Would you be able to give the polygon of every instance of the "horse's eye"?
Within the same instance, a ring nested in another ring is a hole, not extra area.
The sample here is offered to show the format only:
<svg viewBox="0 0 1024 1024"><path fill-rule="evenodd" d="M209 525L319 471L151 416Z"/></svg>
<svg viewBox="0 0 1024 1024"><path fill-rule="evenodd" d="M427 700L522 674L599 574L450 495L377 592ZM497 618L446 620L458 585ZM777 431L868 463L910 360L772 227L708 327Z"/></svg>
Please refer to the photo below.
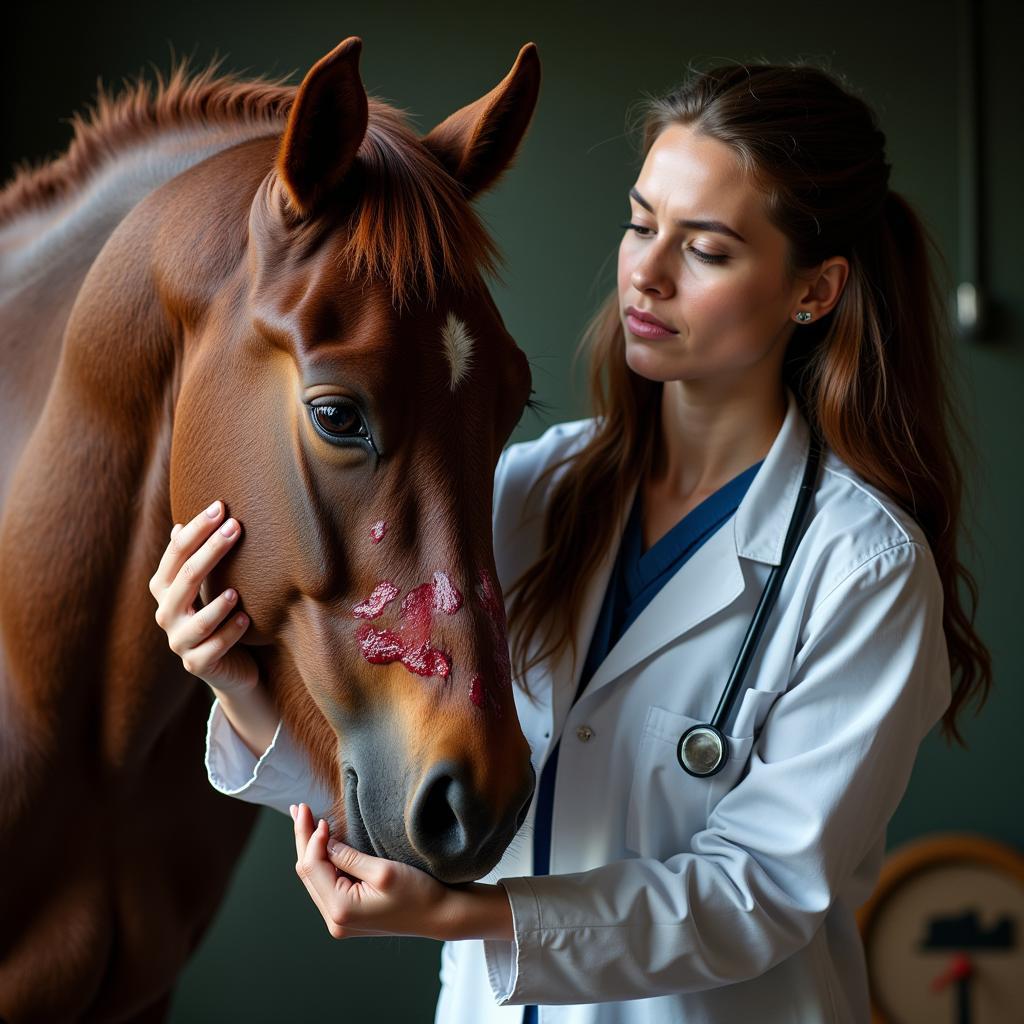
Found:
<svg viewBox="0 0 1024 1024"><path fill-rule="evenodd" d="M314 425L328 438L368 438L368 431L357 409L351 404L327 404L310 407Z"/></svg>

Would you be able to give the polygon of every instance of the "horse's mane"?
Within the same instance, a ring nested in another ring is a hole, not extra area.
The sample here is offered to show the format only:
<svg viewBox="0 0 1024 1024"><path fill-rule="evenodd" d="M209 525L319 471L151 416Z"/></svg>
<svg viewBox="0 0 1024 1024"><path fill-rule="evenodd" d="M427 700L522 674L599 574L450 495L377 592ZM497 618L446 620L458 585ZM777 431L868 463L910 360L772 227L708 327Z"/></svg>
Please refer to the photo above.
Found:
<svg viewBox="0 0 1024 1024"><path fill-rule="evenodd" d="M92 173L120 152L166 130L214 125L267 124L268 134L283 125L297 88L285 84L284 77L274 80L259 78L244 81L234 74L216 74L224 58L215 58L205 69L190 71L187 57L173 62L168 79L155 68L156 90L140 75L134 80L125 80L119 93L110 93L99 80L95 103L68 119L74 135L65 154L33 166L26 162L16 167L14 176L0 192L0 226L30 209L43 207L60 200L84 184Z"/></svg>
<svg viewBox="0 0 1024 1024"><path fill-rule="evenodd" d="M428 300L434 300L442 277L458 287L468 287L481 271L495 275L499 258L493 242L454 180L421 144L402 110L370 97L368 129L355 159L364 167L361 195L348 223L351 234L344 253L352 268L387 279L399 305L423 283ZM120 92L110 94L98 80L96 102L69 118L74 137L63 155L32 166L26 162L16 167L14 176L0 191L0 227L32 209L44 208L74 193L99 169L128 149L170 130L199 130L213 126L266 126L268 136L282 132L298 87L286 84L287 74L276 79L261 77L244 79L233 73L218 74L222 56L200 70L190 70L188 57L173 62L168 78L155 68L156 88L140 75L134 80L124 79Z"/></svg>

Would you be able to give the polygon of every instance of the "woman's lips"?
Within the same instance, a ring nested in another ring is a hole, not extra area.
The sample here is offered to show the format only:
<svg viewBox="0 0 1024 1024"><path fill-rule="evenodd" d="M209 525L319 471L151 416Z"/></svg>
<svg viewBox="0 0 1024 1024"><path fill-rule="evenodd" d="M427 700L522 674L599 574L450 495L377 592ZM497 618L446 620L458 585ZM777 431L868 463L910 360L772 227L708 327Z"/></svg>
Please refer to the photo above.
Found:
<svg viewBox="0 0 1024 1024"><path fill-rule="evenodd" d="M648 339L656 339L679 333L670 329L659 322L655 322L645 319L641 319L633 310L627 310L626 317L626 325L630 333L638 337Z"/></svg>

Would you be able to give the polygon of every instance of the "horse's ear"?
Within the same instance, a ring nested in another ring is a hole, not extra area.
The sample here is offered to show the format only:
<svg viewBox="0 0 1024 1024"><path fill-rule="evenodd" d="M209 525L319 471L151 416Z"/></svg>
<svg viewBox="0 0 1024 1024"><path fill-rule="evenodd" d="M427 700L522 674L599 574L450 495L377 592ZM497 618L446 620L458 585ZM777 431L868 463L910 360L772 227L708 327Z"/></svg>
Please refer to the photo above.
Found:
<svg viewBox="0 0 1024 1024"><path fill-rule="evenodd" d="M349 37L318 61L308 72L299 87L289 115L277 156L277 173L295 210L304 217L311 214L319 201L341 183L350 168L367 128L369 103L357 68L363 41L357 37Z"/></svg>
<svg viewBox="0 0 1024 1024"><path fill-rule="evenodd" d="M512 68L503 80L487 94L448 117L421 140L441 161L455 178L463 184L469 196L474 196L492 185L510 164L532 118L539 92L541 72L536 45L531 42L522 47Z"/></svg>

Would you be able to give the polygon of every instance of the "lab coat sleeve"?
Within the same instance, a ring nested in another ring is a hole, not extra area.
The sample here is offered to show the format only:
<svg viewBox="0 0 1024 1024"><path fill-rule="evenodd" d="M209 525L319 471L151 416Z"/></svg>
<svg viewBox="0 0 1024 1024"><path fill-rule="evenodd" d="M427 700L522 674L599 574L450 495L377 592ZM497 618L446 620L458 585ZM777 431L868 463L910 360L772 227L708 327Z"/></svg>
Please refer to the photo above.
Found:
<svg viewBox="0 0 1024 1024"><path fill-rule="evenodd" d="M290 817L289 804L306 802L315 818L326 817L332 802L330 794L314 781L306 754L296 743L281 720L266 751L258 758L252 753L232 726L219 701L215 700L211 708L207 726L205 762L210 784L220 792L244 801L269 806Z"/></svg>
<svg viewBox="0 0 1024 1024"><path fill-rule="evenodd" d="M950 703L950 676L942 623L943 594L931 552L910 540L882 550L851 571L815 608L805 621L785 692L775 700L752 752L748 774L718 802L687 850L662 861L644 858L616 861L585 872L551 876L502 878L512 909L514 941L484 940L490 986L498 1003L560 1004L620 1000L707 989L756 977L808 944L838 893L881 836L906 788L919 744Z"/></svg>

